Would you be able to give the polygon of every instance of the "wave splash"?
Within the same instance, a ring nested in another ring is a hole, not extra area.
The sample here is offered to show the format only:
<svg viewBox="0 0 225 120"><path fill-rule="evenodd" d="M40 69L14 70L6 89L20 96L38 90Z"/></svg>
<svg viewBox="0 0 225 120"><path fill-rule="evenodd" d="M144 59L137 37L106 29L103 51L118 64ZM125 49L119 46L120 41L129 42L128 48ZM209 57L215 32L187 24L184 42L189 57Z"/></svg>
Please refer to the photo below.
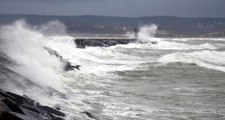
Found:
<svg viewBox="0 0 225 120"><path fill-rule="evenodd" d="M6 39L3 39L3 45L2 43L3 50L7 55L17 62L18 65L14 66L10 66L18 73L19 73L29 79L41 85L52 87L58 89L62 89L61 87L61 83L59 79L60 78L57 74L57 69L60 69L61 65L60 61L55 57L50 55L49 54L44 48L46 44L50 38L45 36L40 32L42 30L37 28L29 25L23 20L19 20L10 25L8 25L1 27L0 31L0 35L2 36L6 36ZM47 25L44 27L47 28Z"/></svg>
<svg viewBox="0 0 225 120"><path fill-rule="evenodd" d="M138 42L144 43L148 43L154 41L155 39L154 38L156 37L154 37L157 32L158 27L156 26L158 25L152 24L150 25L145 25L141 27L140 26L140 30L138 34Z"/></svg>
<svg viewBox="0 0 225 120"><path fill-rule="evenodd" d="M209 43L205 43L198 45L194 45L186 43L184 42L193 40L193 38L158 38L154 36L158 33L158 29L157 25L153 24L151 25L147 25L140 27L140 30L138 34L138 40L136 44L142 44L140 45L130 45L130 47L143 47L148 49L165 50L202 50L206 49L213 50L218 48L213 45L212 45ZM203 37L202 39L199 40L203 40ZM195 39L198 40L200 39ZM129 46L128 44L127 46Z"/></svg>

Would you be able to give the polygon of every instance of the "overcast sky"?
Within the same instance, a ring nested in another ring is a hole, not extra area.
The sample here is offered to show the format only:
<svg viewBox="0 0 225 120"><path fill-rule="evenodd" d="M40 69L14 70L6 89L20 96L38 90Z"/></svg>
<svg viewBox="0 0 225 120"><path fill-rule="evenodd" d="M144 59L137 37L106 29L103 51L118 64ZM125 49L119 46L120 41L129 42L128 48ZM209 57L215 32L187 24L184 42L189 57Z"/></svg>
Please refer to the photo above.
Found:
<svg viewBox="0 0 225 120"><path fill-rule="evenodd" d="M0 13L21 14L30 14L53 15L93 15L116 16L137 17L140 16L157 16L164 15L171 16L194 17L225 17L225 0L0 0Z"/></svg>

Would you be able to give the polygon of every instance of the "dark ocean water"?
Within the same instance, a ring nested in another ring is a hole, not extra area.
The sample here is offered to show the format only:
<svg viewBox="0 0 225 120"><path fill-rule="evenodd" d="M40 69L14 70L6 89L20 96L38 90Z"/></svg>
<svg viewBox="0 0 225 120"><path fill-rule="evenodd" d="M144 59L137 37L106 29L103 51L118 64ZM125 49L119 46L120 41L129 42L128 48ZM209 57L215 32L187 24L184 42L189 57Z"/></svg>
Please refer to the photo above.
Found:
<svg viewBox="0 0 225 120"><path fill-rule="evenodd" d="M90 119L82 112L87 111L93 114L97 118L101 120L221 120L225 119L225 46L225 38L155 38L151 36L157 28L149 27L142 28L138 42L125 45L119 45L111 47L88 47L85 49L77 49L73 42L74 37L63 35L46 35L46 33L42 33L42 27L35 27L27 25L24 21L18 21L11 25L3 26L0 30L1 40L0 51L0 88L8 90L20 94L24 94L43 104L55 107L60 107L67 115L67 120L84 119ZM46 51L45 47L55 50L61 56L70 62L74 65L81 64L81 71L76 70L67 72L62 70L62 62L56 57L50 54ZM157 42L157 44L152 44L152 41ZM50 26L46 23L45 27Z"/></svg>

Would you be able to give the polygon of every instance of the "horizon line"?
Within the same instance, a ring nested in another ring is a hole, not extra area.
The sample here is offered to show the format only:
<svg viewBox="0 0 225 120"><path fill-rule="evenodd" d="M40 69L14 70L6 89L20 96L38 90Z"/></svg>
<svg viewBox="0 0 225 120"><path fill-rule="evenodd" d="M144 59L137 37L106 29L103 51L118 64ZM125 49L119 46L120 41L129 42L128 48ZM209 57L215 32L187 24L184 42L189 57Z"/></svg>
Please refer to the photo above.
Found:
<svg viewBox="0 0 225 120"><path fill-rule="evenodd" d="M197 17L198 16L189 17L179 16L165 15L161 15L145 16L134 17L120 16L114 16L98 15L87 15L89 14L85 15L50 15L38 14L34 14L30 13L32 14L28 13L30 14L23 13L25 14L10 13L0 13L0 15L18 15L33 16L45 16L60 17L78 17L87 16L102 17L108 17L123 18L139 18L154 17L167 17L182 18L221 18L225 19L225 17L210 17L204 16L206 17L201 16Z"/></svg>

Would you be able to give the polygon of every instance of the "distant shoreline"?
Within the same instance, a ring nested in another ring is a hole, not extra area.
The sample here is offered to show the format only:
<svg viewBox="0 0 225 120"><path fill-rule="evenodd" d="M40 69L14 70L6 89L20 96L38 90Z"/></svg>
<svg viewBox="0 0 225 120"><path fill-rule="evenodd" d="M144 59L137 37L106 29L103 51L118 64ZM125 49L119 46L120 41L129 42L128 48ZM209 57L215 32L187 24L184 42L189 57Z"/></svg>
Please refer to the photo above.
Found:
<svg viewBox="0 0 225 120"><path fill-rule="evenodd" d="M63 23L66 27L69 34L76 33L81 33L104 34L125 34L128 32L132 32L135 27L140 27L153 24L157 25L158 29L157 37L180 37L178 38L187 37L225 37L225 18L203 17L185 17L163 16L155 16L133 17L124 17L102 16L85 15L77 16L62 16L52 15L50 16L46 15L18 14L0 14L0 25L10 24L17 20L24 19L28 24L33 25L42 25L47 23L51 21L59 21Z"/></svg>

